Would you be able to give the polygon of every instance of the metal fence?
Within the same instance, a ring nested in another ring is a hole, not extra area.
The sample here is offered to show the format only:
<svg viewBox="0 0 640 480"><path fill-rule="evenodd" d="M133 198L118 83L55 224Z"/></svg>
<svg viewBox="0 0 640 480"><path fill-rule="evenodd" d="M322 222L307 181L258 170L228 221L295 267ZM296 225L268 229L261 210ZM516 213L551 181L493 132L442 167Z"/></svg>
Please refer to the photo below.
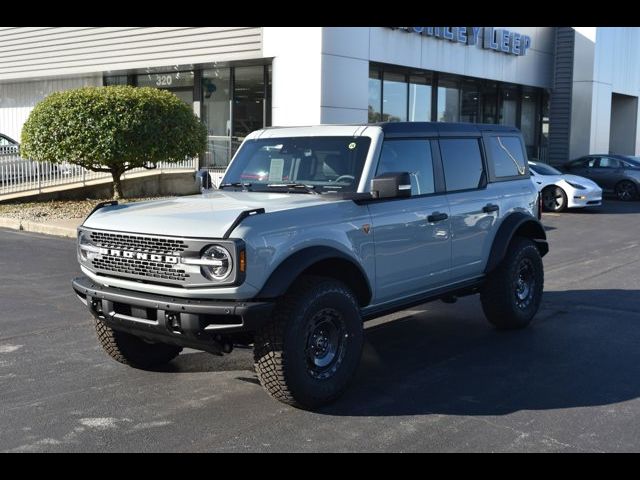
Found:
<svg viewBox="0 0 640 480"><path fill-rule="evenodd" d="M14 146L2 146L0 150L0 195L31 191L41 192L46 188L64 185L78 184L84 186L90 181L110 178L110 173L104 172L94 172L69 163L54 164L47 162L37 162L21 158L18 153L18 148ZM209 136L207 151L199 166L198 159L189 159L182 162L174 163L163 162L157 164L157 171L190 169L195 171L199 168L209 171L214 185L218 185L230 161L243 140L236 137L218 136ZM128 175L144 171L144 168L137 168L124 173L122 178L126 179Z"/></svg>
<svg viewBox="0 0 640 480"><path fill-rule="evenodd" d="M47 162L37 162L21 158L18 154L0 154L0 195L28 191L36 191L40 194L45 188L63 185L78 184L82 186L93 180L112 178L109 172L95 172L87 170L79 166L66 163L54 164ZM198 159L187 159L184 161L175 163L163 162L157 164L155 171L161 173L168 170L198 170ZM125 179L135 173L149 171L143 168L136 168L125 173L121 178Z"/></svg>
<svg viewBox="0 0 640 480"><path fill-rule="evenodd" d="M208 136L208 148L205 157L201 163L201 167L211 170L213 169L220 170L225 170L230 161L242 142L242 139L237 137L217 136Z"/></svg>

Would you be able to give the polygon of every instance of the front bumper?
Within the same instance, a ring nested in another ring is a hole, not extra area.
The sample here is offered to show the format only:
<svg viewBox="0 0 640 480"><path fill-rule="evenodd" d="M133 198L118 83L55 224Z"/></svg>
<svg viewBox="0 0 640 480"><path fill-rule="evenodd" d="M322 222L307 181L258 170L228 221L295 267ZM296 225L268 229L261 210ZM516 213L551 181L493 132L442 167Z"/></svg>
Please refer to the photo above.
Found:
<svg viewBox="0 0 640 480"><path fill-rule="evenodd" d="M153 341L157 341L220 353L220 335L242 332L253 332L269 321L270 315L274 306L273 302L218 301L177 298L139 292L103 286L85 277L77 277L71 283L78 297L88 308L94 317L103 321L116 330L122 330Z"/></svg>
<svg viewBox="0 0 640 480"><path fill-rule="evenodd" d="M602 205L602 189L593 190L589 190L583 191L579 190L575 190L572 194L568 195L568 208L578 208L585 207L598 206Z"/></svg>

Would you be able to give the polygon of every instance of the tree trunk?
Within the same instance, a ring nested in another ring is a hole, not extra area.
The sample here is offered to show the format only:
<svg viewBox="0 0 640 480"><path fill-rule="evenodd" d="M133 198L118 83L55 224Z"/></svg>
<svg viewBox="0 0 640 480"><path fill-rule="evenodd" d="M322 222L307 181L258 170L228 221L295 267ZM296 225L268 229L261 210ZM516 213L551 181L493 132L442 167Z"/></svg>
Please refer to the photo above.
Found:
<svg viewBox="0 0 640 480"><path fill-rule="evenodd" d="M112 170L111 172L113 180L113 200L117 200L125 197L122 192L121 178L122 172L119 170Z"/></svg>

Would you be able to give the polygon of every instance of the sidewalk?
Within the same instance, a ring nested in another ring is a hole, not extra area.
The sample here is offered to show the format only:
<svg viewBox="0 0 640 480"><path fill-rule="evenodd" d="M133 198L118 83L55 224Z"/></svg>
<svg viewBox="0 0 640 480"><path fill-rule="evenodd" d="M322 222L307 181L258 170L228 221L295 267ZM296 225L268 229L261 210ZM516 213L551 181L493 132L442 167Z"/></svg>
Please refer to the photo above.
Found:
<svg viewBox="0 0 640 480"><path fill-rule="evenodd" d="M0 228L7 228L45 234L74 238L77 236L77 227L83 222L84 218L62 219L49 219L44 222L37 222L4 217L0 217Z"/></svg>

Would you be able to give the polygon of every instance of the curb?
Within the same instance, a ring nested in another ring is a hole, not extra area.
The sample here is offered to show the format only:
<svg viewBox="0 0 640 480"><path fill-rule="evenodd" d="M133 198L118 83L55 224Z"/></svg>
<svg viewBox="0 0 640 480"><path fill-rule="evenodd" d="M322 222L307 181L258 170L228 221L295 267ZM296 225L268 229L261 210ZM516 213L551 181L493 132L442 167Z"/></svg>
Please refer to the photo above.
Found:
<svg viewBox="0 0 640 480"><path fill-rule="evenodd" d="M10 218L0 217L0 228L8 228L17 230L52 235L72 238L76 238L77 234L77 230L74 228L45 224L31 221Z"/></svg>

